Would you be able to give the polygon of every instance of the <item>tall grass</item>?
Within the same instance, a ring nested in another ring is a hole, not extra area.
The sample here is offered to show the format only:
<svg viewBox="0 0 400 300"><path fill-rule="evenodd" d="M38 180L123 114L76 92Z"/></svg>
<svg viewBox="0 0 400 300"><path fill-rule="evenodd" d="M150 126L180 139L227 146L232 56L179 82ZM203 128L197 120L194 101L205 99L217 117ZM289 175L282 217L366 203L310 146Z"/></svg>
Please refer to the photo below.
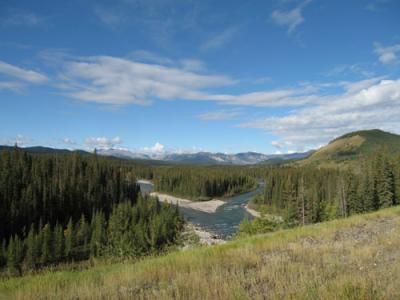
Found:
<svg viewBox="0 0 400 300"><path fill-rule="evenodd" d="M18 278L3 279L0 283L0 298L33 299L51 298L58 299L122 299L126 298L141 299L400 299L400 291L398 287L400 275L400 206L374 213L357 216L344 220L339 220L237 240L223 245L176 252L160 257L148 258L138 262L132 262L96 265L90 269L78 271L50 271Z"/></svg>

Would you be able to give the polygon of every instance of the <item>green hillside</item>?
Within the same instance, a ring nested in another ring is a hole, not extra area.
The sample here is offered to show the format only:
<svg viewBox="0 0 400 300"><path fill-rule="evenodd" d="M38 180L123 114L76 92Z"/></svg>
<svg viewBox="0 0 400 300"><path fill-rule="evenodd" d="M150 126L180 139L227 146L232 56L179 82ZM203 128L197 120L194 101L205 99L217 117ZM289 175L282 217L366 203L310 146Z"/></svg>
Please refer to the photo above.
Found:
<svg viewBox="0 0 400 300"><path fill-rule="evenodd" d="M237 240L224 245L174 252L164 256L144 259L138 262L108 263L98 263L86 270L44 271L40 273L19 278L3 279L0 283L0 298L9 299L255 299L400 299L397 278L400 278L400 239L392 237L400 236L400 206L374 213L267 234Z"/></svg>
<svg viewBox="0 0 400 300"><path fill-rule="evenodd" d="M352 132L339 137L330 142L329 144L321 148L305 159L298 161L297 164L301 165L314 164L326 166L335 166L338 164L347 164L360 157L360 155L371 155L380 150L384 149L390 153L388 154L400 154L400 135L394 134L377 129L367 130Z"/></svg>

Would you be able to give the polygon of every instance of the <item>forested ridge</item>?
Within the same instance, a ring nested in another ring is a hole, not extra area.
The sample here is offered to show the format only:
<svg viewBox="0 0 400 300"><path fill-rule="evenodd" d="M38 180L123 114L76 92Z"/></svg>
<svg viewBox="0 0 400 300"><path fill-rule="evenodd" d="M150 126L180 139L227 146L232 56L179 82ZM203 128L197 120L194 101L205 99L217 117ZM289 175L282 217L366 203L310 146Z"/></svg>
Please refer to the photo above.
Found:
<svg viewBox="0 0 400 300"><path fill-rule="evenodd" d="M156 199L141 195L135 180L135 175L130 165L125 165L123 161L110 160L96 155L82 156L78 153L63 155L32 155L16 148L11 151L1 151L0 156L0 238L2 242L0 249L0 268L7 268L12 273L18 273L22 271L66 261L74 261L86 259L92 256L110 255L115 256L137 256L159 251L175 240L183 222L177 209L166 205L161 206Z"/></svg>
<svg viewBox="0 0 400 300"><path fill-rule="evenodd" d="M283 215L287 221L296 224L306 224L320 222L332 219L375 210L395 205L400 203L400 161L399 157L391 155L383 148L372 155L360 156L357 161L360 172L345 171L331 168L321 169L312 166L298 167L282 167L270 168L266 174L264 194L257 197L253 200L253 204L268 211Z"/></svg>

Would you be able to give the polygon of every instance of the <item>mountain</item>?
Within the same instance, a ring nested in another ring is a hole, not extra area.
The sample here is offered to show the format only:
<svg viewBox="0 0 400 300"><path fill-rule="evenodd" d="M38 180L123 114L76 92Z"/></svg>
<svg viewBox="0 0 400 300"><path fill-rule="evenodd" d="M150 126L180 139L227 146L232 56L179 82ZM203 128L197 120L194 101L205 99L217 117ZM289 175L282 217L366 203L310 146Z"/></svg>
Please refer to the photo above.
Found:
<svg viewBox="0 0 400 300"><path fill-rule="evenodd" d="M152 159L149 155L141 153L133 152L127 150L115 149L98 149L97 152L100 155L107 156L111 156L119 158L128 159L133 159L150 160Z"/></svg>
<svg viewBox="0 0 400 300"><path fill-rule="evenodd" d="M47 147L39 146L34 146L32 147L28 147L20 148L27 152L37 154L67 154L73 152L79 152L80 154L87 155L91 153L81 150L77 150L59 149ZM6 150L10 150L14 149L14 146L10 146L0 145L0 151Z"/></svg>
<svg viewBox="0 0 400 300"><path fill-rule="evenodd" d="M277 163L285 161L300 159L308 156L313 152L283 154L275 154L269 155L253 152L248 152L232 154L204 152L190 153L162 153L150 154L120 149L97 149L97 154L116 158L134 160L146 163L150 163L163 164L167 163L188 164L219 165L249 165L261 163ZM50 147L35 146L20 148L30 153L41 154L67 154L75 151L87 156L91 153L83 150L74 150L50 148ZM0 146L0 151L5 150L13 150L13 146Z"/></svg>
<svg viewBox="0 0 400 300"><path fill-rule="evenodd" d="M207 164L214 165L212 164L227 165L249 165L267 162L268 161L278 162L283 161L303 158L309 155L310 152L303 153L281 154L268 155L254 152L248 152L232 154L204 152L190 153L175 153L157 154L153 155L114 149L110 149L108 150L97 150L100 155L114 156L115 157L133 159L150 159L168 162L187 164Z"/></svg>
<svg viewBox="0 0 400 300"><path fill-rule="evenodd" d="M319 149L306 158L296 163L301 165L308 164L334 164L351 161L356 159L361 155L367 155L371 154L385 147L390 154L400 154L400 135L395 134L376 129L365 130L348 133L333 140L327 145Z"/></svg>

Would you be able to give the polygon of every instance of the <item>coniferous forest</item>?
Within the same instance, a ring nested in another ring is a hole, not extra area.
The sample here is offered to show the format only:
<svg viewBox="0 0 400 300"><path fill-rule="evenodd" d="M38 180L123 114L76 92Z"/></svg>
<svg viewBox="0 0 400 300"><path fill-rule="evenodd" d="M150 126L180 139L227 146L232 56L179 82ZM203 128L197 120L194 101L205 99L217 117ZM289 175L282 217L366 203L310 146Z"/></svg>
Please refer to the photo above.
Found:
<svg viewBox="0 0 400 300"><path fill-rule="evenodd" d="M83 156L77 153L65 155L32 155L16 148L11 151L1 151L0 157L0 236L2 243L0 249L0 268L7 269L12 273L17 274L24 270L29 270L58 263L84 260L90 257L105 256L133 257L158 252L175 241L182 226L182 219L177 209L167 205L161 206L157 199L141 195L131 168L120 162L93 155Z"/></svg>
<svg viewBox="0 0 400 300"><path fill-rule="evenodd" d="M94 257L135 257L159 252L175 243L183 226L183 219L179 213L178 208L160 204L157 199L141 194L135 178L151 179L158 191L195 200L206 200L216 197L227 197L254 189L261 180L265 182L264 192L253 199L252 205L269 213L282 216L289 226L310 224L375 210L398 204L400 197L400 160L384 150L362 157L355 161L358 167L351 170L290 165L278 166L163 166L141 165L130 161L93 155L82 155L76 152L68 154L30 154L18 148L0 152L0 268L14 274L64 262L82 261ZM263 230L259 221L257 229L250 226L251 231ZM266 227L271 226L270 222L266 222Z"/></svg>
<svg viewBox="0 0 400 300"><path fill-rule="evenodd" d="M243 167L235 167L213 166L205 167L183 166L179 167L159 168L156 172L154 183L157 190L166 193L184 197L195 200L208 200L214 197L227 197L246 192L256 187L257 182L254 176L254 170Z"/></svg>
<svg viewBox="0 0 400 300"><path fill-rule="evenodd" d="M348 216L359 213L368 212L392 206L400 203L400 160L383 149L372 155L361 157L356 161L357 167L350 171L325 168L320 169L312 166L297 167L289 166L270 168L266 174L264 194L253 199L252 203L259 207L263 207L266 211L283 215L287 221L295 225L309 224Z"/></svg>

